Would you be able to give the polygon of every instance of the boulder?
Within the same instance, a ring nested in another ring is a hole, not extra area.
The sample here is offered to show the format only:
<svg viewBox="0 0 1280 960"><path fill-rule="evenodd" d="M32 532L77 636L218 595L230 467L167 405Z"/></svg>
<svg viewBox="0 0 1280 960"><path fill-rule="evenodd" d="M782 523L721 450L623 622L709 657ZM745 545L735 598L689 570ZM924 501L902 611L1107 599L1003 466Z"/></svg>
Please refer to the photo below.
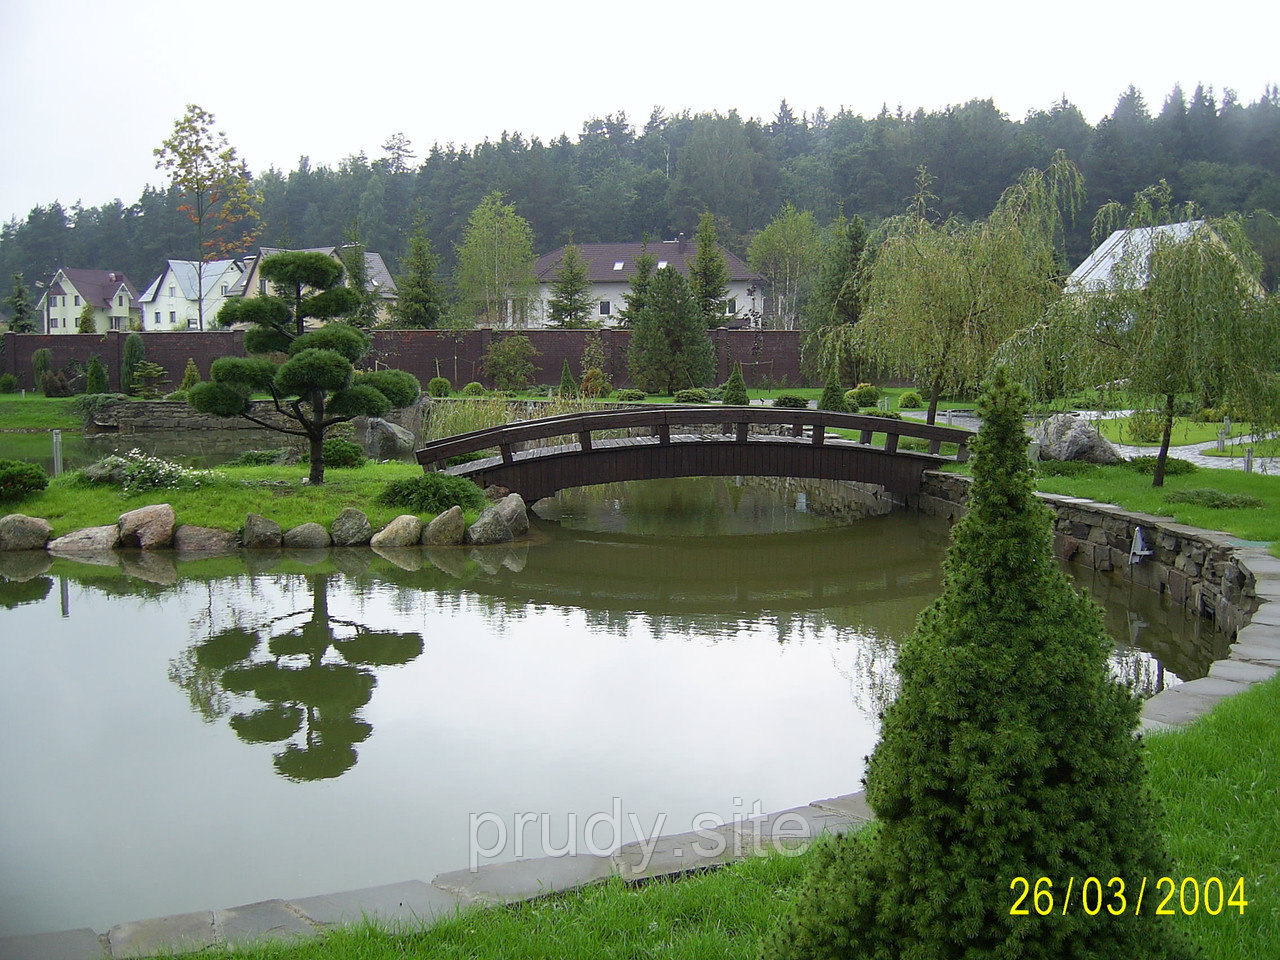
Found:
<svg viewBox="0 0 1280 960"><path fill-rule="evenodd" d="M331 527L332 542L336 546L363 546L369 544L372 534L372 527L366 515L357 508L346 508L335 519Z"/></svg>
<svg viewBox="0 0 1280 960"><path fill-rule="evenodd" d="M463 543L467 526L460 506L454 505L439 515L427 524L423 531L420 542L426 546L449 546Z"/></svg>
<svg viewBox="0 0 1280 960"><path fill-rule="evenodd" d="M44 551L0 551L0 576L7 580L21 582L30 580L43 574L53 565L54 558Z"/></svg>
<svg viewBox="0 0 1280 960"><path fill-rule="evenodd" d="M481 545L510 542L513 538L511 530L506 521L496 507L490 506L483 511L477 520L466 532L464 539L465 543Z"/></svg>
<svg viewBox="0 0 1280 960"><path fill-rule="evenodd" d="M230 531L191 525L181 525L174 530L173 545L175 550L185 553L224 554L234 551L238 545L236 534Z"/></svg>
<svg viewBox="0 0 1280 960"><path fill-rule="evenodd" d="M371 455L380 460L393 460L398 459L412 452L415 447L415 439L413 433L402 427L381 418L373 417L367 421L366 436L366 445Z"/></svg>
<svg viewBox="0 0 1280 960"><path fill-rule="evenodd" d="M96 527L86 528L53 540L49 542L47 548L50 553L57 555L69 555L73 556L108 553L117 546L119 538L119 529L117 524Z"/></svg>
<svg viewBox="0 0 1280 960"><path fill-rule="evenodd" d="M0 551L43 550L51 535L51 524L42 518L35 518L20 514L10 514L0 519Z"/></svg>
<svg viewBox="0 0 1280 960"><path fill-rule="evenodd" d="M401 515L392 520L389 524L371 538L372 547L390 548L416 546L419 542L422 532L423 523L416 515Z"/></svg>
<svg viewBox="0 0 1280 960"><path fill-rule="evenodd" d="M318 549L327 548L331 542L330 534L323 525L315 522L308 522L292 528L283 534L282 543L285 548Z"/></svg>
<svg viewBox="0 0 1280 960"><path fill-rule="evenodd" d="M145 551L141 553L129 552L121 555L121 566L124 573L129 576L160 585L172 585L178 581L177 569L169 554Z"/></svg>
<svg viewBox="0 0 1280 960"><path fill-rule="evenodd" d="M519 493L512 493L496 503L496 508L507 523L514 537L521 537L528 533L530 526L526 505Z"/></svg>
<svg viewBox="0 0 1280 960"><path fill-rule="evenodd" d="M372 545L372 551L387 561L408 572L414 572L421 569L424 564L423 557L423 551L416 546L409 547L397 546L381 546Z"/></svg>
<svg viewBox="0 0 1280 960"><path fill-rule="evenodd" d="M161 549L171 547L176 520L173 508L168 504L157 504L139 508L121 515L118 520L119 538L119 545L123 547L138 547L144 550Z"/></svg>
<svg viewBox="0 0 1280 960"><path fill-rule="evenodd" d="M249 513L246 518L241 538L241 543L245 548L256 549L280 547L282 542L282 533L280 525L258 514Z"/></svg>
<svg viewBox="0 0 1280 960"><path fill-rule="evenodd" d="M126 462L117 456L112 455L88 465L81 470L82 477L90 483L122 486L127 478L126 467Z"/></svg>
<svg viewBox="0 0 1280 960"><path fill-rule="evenodd" d="M1120 462L1122 458L1114 446L1087 420L1077 414L1064 413L1055 415L1033 428L1031 432L1031 439L1039 443L1039 455L1041 459L1062 461L1075 460L1103 464Z"/></svg>

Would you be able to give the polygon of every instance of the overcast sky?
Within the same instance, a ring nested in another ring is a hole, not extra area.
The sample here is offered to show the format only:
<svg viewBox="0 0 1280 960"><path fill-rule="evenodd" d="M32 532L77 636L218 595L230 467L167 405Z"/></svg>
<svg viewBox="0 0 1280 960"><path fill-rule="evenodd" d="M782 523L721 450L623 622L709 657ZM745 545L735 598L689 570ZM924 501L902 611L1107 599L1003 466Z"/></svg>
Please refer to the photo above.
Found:
<svg viewBox="0 0 1280 960"><path fill-rule="evenodd" d="M574 0L423 3L368 0L210 4L129 0L0 0L0 137L0 219L23 216L36 204L134 202L146 183L163 184L152 154L189 102L209 110L253 171L293 168L302 154L329 166L362 149L374 160L388 135L404 131L421 156L433 142L469 144L513 130L545 139L579 132L584 119L622 110L640 126L653 108L729 111L768 120L784 97L798 115L821 106L872 115L883 105L931 109L988 96L1015 120L1066 95L1093 122L1108 114L1128 84L1138 85L1154 112L1177 81L1190 93L1199 81L1254 101L1280 74L1275 52L1280 3L1258 0L1208 7L1169 0L1081 0L1065 6L999 0L864 4L838 0L767 3L642 3Z"/></svg>

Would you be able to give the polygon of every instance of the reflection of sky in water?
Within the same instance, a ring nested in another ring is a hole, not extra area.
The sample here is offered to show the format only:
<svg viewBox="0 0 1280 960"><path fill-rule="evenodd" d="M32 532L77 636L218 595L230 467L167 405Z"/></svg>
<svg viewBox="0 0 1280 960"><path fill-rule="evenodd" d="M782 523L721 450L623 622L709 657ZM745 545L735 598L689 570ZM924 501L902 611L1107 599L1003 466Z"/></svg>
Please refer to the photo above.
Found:
<svg viewBox="0 0 1280 960"><path fill-rule="evenodd" d="M468 815L491 811L509 824L518 812L549 813L553 845L563 844L570 814L607 813L618 796L626 842L628 813L647 828L664 815L661 833L689 829L696 814L746 815L754 802L771 811L858 789L865 757L874 746L874 715L893 689L892 646L935 592L946 528L906 516L867 521L852 528L754 537L742 533L698 538L545 530L546 543L477 561L455 550L447 559L418 554L406 570L365 552L313 567L156 587L59 562L46 577L1 585L0 710L5 775L0 785L0 935L86 925L101 929L126 919L419 878L467 865ZM217 671L228 664L206 656L204 675L191 682L201 644L232 629L245 632L254 662L349 667L373 679L365 697L327 691L368 733L350 737L351 761L313 781L276 768L283 743L299 747L314 718L283 741L246 743L230 720L269 703L256 692L227 692ZM1113 633L1136 617L1153 624L1140 632L1175 663L1195 636L1165 627L1158 602L1143 592L1109 609ZM1116 669L1153 678L1158 669L1148 654L1121 654ZM393 654L352 640L379 634L401 637ZM310 647L300 639L308 624L325 636ZM67 617L60 616L60 579L66 583ZM523 854L540 854L536 827Z"/></svg>

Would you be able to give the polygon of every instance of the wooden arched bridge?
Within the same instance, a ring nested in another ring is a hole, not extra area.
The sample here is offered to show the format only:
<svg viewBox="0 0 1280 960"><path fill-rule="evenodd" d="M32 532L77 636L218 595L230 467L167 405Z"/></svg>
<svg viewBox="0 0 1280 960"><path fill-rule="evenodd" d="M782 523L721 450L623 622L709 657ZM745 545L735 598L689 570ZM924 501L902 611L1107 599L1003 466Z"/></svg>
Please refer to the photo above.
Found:
<svg viewBox="0 0 1280 960"><path fill-rule="evenodd" d="M913 503L919 492L923 471L967 459L971 431L910 421L808 409L710 405L640 405L630 408L577 413L517 422L433 441L415 452L422 468L470 478L480 486L499 485L521 494L530 503L566 488L620 481L693 476L773 476L856 481L879 485L902 502ZM450 458L496 450L495 455L444 467ZM830 430L856 431L856 440L831 435ZM942 443L958 444L956 455L942 455Z"/></svg>

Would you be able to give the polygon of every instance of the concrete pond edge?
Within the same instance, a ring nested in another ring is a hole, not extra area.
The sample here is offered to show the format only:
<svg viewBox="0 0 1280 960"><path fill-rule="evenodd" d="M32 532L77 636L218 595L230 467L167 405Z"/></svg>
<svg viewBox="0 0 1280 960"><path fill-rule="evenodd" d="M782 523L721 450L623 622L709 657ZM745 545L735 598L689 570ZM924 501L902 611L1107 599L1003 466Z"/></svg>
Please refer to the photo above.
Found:
<svg viewBox="0 0 1280 960"><path fill-rule="evenodd" d="M373 921L393 929L411 930L462 911L508 905L575 890L615 876L632 883L702 871L770 851L797 852L823 833L838 834L866 826L874 817L861 791L754 818L738 818L723 826L633 841L604 856L582 854L494 863L438 874L430 883L415 880L303 898L267 900L251 904L122 923L101 934L87 928L0 939L0 960L95 960L152 956L162 951L181 952L317 937L335 926ZM1225 533L1184 526L1173 521L1079 498L1041 494L1057 515L1054 551L1170 595L1235 636L1227 658L1213 662L1208 676L1166 689L1143 703L1140 733L1180 729L1211 711L1218 702L1280 674L1280 560ZM963 512L968 478L942 473L927 476L919 505L924 512L953 519Z"/></svg>

